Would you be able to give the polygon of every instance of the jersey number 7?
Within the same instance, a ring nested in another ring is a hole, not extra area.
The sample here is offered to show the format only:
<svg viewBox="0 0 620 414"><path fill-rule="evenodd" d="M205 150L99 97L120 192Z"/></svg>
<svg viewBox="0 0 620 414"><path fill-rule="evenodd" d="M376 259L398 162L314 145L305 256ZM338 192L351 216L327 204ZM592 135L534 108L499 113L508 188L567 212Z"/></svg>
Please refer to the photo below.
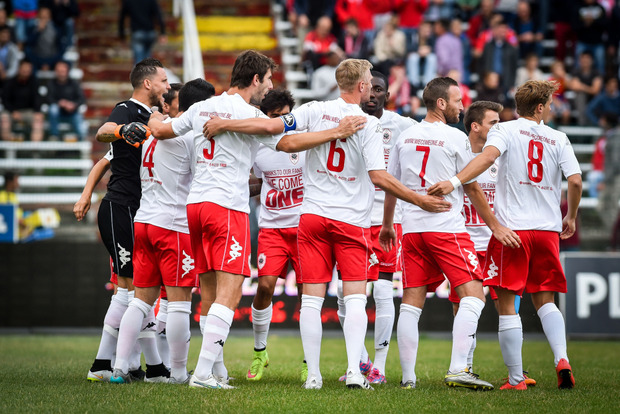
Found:
<svg viewBox="0 0 620 414"><path fill-rule="evenodd" d="M418 146L420 145L416 146L416 151L419 151L424 153L422 164L419 175L421 182L421 186L425 188L426 184L425 176L427 164L430 152L430 147L428 146Z"/></svg>

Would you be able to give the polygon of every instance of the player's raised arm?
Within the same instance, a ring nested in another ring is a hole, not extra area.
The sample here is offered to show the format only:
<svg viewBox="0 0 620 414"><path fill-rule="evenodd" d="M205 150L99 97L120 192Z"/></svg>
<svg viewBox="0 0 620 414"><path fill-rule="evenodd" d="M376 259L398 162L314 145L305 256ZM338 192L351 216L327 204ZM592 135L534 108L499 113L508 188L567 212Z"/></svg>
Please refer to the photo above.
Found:
<svg viewBox="0 0 620 414"><path fill-rule="evenodd" d="M154 111L149 119L148 126L155 138L161 140L168 139L176 137L172 127L172 123L168 122L163 122L166 117L158 111Z"/></svg>
<svg viewBox="0 0 620 414"><path fill-rule="evenodd" d="M203 133L206 138L211 138L226 131L254 135L274 135L295 129L292 122L286 130L285 125L287 121L282 118L291 119L292 115L287 115L276 118L251 118L240 120L231 120L214 117L210 118L203 126Z"/></svg>
<svg viewBox="0 0 620 414"><path fill-rule="evenodd" d="M307 150L336 139L345 139L364 127L366 123L366 117L362 116L347 116L342 119L336 128L320 131L286 135L278 142L276 150L286 152L298 152Z"/></svg>

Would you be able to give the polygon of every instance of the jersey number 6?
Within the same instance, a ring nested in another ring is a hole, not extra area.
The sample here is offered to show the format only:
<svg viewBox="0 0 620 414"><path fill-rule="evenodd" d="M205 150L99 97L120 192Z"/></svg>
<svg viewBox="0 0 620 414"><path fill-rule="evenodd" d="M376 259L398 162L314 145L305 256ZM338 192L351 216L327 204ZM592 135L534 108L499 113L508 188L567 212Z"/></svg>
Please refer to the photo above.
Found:
<svg viewBox="0 0 620 414"><path fill-rule="evenodd" d="M336 173L342 172L344 168L345 158L345 153L343 148L337 148L336 144L338 140L333 140L330 144L330 148L327 161L327 169L333 172L338 172ZM338 154L337 164L334 163L335 154ZM346 142L346 138L339 141Z"/></svg>

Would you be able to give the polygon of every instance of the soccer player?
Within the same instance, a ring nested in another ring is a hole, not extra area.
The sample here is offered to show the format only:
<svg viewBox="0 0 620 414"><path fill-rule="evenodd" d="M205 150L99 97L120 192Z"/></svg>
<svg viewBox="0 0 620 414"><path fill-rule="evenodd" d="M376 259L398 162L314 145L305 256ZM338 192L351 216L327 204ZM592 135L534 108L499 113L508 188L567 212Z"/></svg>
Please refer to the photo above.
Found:
<svg viewBox="0 0 620 414"><path fill-rule="evenodd" d="M98 141L111 143L111 158L110 163L112 175L108 184L108 190L101 203L98 214L98 225L102 240L112 259L113 272L118 278L116 292L113 296L104 320L104 326L97 356L87 376L90 381L109 381L112 373L112 361L116 348L118 330L122 316L127 308L133 289L133 264L132 260L133 244L133 219L140 204L141 189L139 176L141 157L141 149L135 145L146 139L148 131L145 126L151 113L151 107L159 105L165 92L170 88L163 65L156 59L148 58L139 62L130 72L130 80L133 87L132 97L126 101L118 103L104 124L99 129L96 135ZM139 368L139 353L136 366L131 369Z"/></svg>
<svg viewBox="0 0 620 414"><path fill-rule="evenodd" d="M509 379L500 389L527 389L523 376L521 351L523 338L521 319L515 310L514 299L524 291L531 293L533 302L554 355L559 388L573 388L575 383L567 353L564 319L554 302L555 292L566 292L566 280L559 258L559 240L571 237L575 230L575 223L582 190L581 171L570 142L565 134L554 130L543 123L549 118L552 96L558 85L549 81L528 81L517 89L515 97L519 119L494 126L490 131L482 153L449 181L438 183L428 190L431 194L447 194L453 190L454 184L472 179L486 170L499 158L499 167L495 203L495 212L500 222L514 230L523 243L521 249L504 249L501 244L512 239L512 234L491 238L487 251L487 259L484 268L485 284L495 288L499 302L499 341L505 363L509 371ZM563 219L560 210L562 173L568 180L568 212Z"/></svg>
<svg viewBox="0 0 620 414"><path fill-rule="evenodd" d="M393 298L393 275L399 266L402 231L400 215L400 208L396 208L394 224L397 235L397 245L388 252L384 251L379 244L379 234L383 218L383 209L385 193L382 189L375 187L374 200L372 208L371 221L372 250L378 261L378 265L371 267L368 280L373 282L373 295L376 307L375 324L375 357L373 366L364 346L361 362L368 367L368 382L379 384L386 383L385 374L385 366L393 329L395 314ZM388 91L389 85L387 77L379 71L371 71L372 77L372 87L369 100L362 103L362 111L378 118L383 129L382 139L383 145L383 152L386 165L392 148L400 133L417 123L412 119L384 109L385 103L391 95ZM344 309L344 304L340 294L338 300L339 319Z"/></svg>
<svg viewBox="0 0 620 414"><path fill-rule="evenodd" d="M415 366L419 339L418 324L427 293L434 290L443 282L445 274L461 299L461 305L454 319L452 356L449 369L444 379L445 385L486 390L494 389L492 385L472 374L467 368L467 356L476 332L479 317L484 306L484 298L480 268L473 243L465 229L465 222L461 213L463 202L463 189L445 198L452 203L452 210L439 214L430 214L412 205L403 205L402 221L403 233L402 249L403 271L403 295L397 330L398 343L403 375L401 388L411 389L416 387ZM414 191L425 194L429 186L436 182L448 178L465 166L471 157L469 140L465 134L446 123L456 123L463 108L458 83L451 78L441 77L430 81L423 91L423 99L428 111L424 120L401 134L391 152L388 170ZM473 181L467 183L464 188L476 208L496 235L511 232L499 224L490 209L479 186ZM393 225L394 197L386 195L384 209L384 219L380 237L382 245L388 249L392 247L396 237Z"/></svg>
<svg viewBox="0 0 620 414"><path fill-rule="evenodd" d="M348 358L346 385L350 388L373 389L360 371L359 362L367 327L366 302L366 283L370 268L376 264L371 258L370 214L374 196L373 184L405 200L432 211L446 211L450 205L441 199L414 193L385 171L382 143L383 130L376 118L363 113L359 104L368 100L372 86L371 63L365 60L347 59L337 67L336 77L341 93L340 99L324 102L309 102L280 119L248 121L228 121L224 119L211 119L202 131L208 136L217 135L221 129L230 129L238 132L275 134L292 129L323 131L342 123L346 115L363 115L366 123L363 129L349 137L328 142L306 151L305 190L298 232L298 247L303 286L300 320L301 336L308 368L308 377L303 387L310 389L321 389L322 379L319 367L322 326L320 314L324 299L327 283L331 280L335 261L339 263L342 275L346 316L343 328Z"/></svg>
<svg viewBox="0 0 620 414"><path fill-rule="evenodd" d="M363 126L364 118L352 117L331 130L310 134L297 134L286 136L251 136L235 133L226 133L216 138L205 139L202 132L205 121L213 116L232 119L249 119L252 123L266 116L251 104L259 105L266 94L272 87L272 71L276 67L273 60L253 50L247 50L238 56L232 70L230 87L227 92L192 106L188 111L168 124L162 123L162 114L154 113L148 124L159 139L171 138L193 130L196 161L196 169L187 202L188 220L197 271L200 275L201 290L210 292L214 301L210 307L206 319L201 350L196 370L190 381L190 386L204 388L234 388L213 376L213 364L221 352L228 335L235 311L241 297L244 278L250 275L249 205L248 177L258 143L263 143L271 148L288 152L297 152L336 138L345 138Z"/></svg>
<svg viewBox="0 0 620 414"><path fill-rule="evenodd" d="M252 303L252 322L254 337L254 353L252 363L247 373L247 380L257 381L261 379L265 368L269 363L267 349L267 340L272 314L272 298L278 277L286 277L290 262L296 274L298 289L301 293L301 272L299 268L297 248L297 229L299 221L299 212L303 198L303 172L305 161L305 152L289 153L275 152L263 144L258 149L253 169L256 176L261 179L262 186L260 190L261 202L259 217L259 229L257 257L258 271L258 287ZM288 90L274 90L267 94L260 105L261 111L271 118L276 118L289 113L296 103Z"/></svg>
<svg viewBox="0 0 620 414"><path fill-rule="evenodd" d="M118 339L117 356L111 382L116 383L132 382L129 373L129 357L139 337L156 335L152 305L160 294L160 286L165 285L168 298L168 314L167 335L170 351L171 373L164 366L156 349L142 346L148 370L159 371L159 376L152 378L146 377L146 382L188 383L189 379L186 367L190 336L191 290L198 285L191 248L185 205L192 177L193 134L188 133L174 140L160 141L152 135L142 146L142 164L140 172L142 187L142 196L139 209L134 219L135 241L134 260L136 264L136 270L134 275L135 297L130 303L121 321ZM210 98L215 92L214 87L203 79L196 79L183 86L179 93L179 112L185 111L194 103Z"/></svg>

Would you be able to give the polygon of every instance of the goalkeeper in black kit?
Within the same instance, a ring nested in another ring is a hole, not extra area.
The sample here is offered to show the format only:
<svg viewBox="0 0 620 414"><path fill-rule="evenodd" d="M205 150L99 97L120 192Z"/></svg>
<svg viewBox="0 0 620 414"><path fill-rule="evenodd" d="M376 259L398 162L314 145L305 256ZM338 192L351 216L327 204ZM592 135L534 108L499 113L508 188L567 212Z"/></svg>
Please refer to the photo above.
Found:
<svg viewBox="0 0 620 414"><path fill-rule="evenodd" d="M112 372L111 362L116 349L116 342L121 319L133 294L133 220L140 203L141 193L140 173L141 151L140 144L146 140L150 133L146 125L152 112L150 107L161 106L162 97L170 88L163 65L156 59L148 58L137 63L130 73L130 80L134 91L129 100L118 103L106 121L99 129L96 136L97 141L110 143L111 167L112 174L108 186L107 192L101 203L98 214L98 225L102 240L111 257L112 269L112 281L115 286L115 291L104 320L104 325L99 349L95 360L87 376L88 381L109 382ZM140 355L138 352L130 363L130 370L137 380L145 377L140 367ZM146 377L166 375L164 364L160 366L147 366Z"/></svg>

